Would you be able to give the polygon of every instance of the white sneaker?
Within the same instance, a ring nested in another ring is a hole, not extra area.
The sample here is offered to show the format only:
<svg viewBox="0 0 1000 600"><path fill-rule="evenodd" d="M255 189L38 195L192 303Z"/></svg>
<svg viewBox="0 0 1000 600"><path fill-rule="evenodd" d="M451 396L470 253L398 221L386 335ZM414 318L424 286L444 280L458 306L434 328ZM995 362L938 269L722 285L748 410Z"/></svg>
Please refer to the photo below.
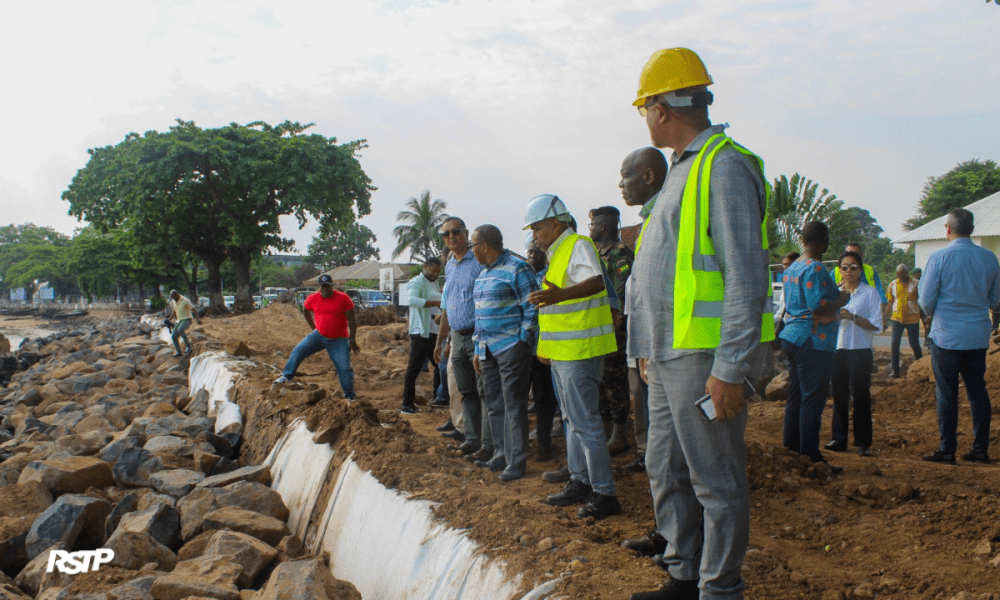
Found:
<svg viewBox="0 0 1000 600"><path fill-rule="evenodd" d="M290 380L286 377L283 374L272 383L276 385L288 383Z"/></svg>

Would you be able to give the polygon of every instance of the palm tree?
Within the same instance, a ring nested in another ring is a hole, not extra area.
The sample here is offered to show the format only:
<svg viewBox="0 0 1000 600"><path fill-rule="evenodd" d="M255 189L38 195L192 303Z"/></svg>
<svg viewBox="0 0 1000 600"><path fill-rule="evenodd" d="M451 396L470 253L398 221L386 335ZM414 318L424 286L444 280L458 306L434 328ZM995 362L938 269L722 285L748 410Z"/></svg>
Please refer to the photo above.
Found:
<svg viewBox="0 0 1000 600"><path fill-rule="evenodd" d="M431 198L430 190L424 190L418 198L410 198L406 204L409 210L403 210L398 213L397 221L404 223L394 228L393 233L398 243L392 254L392 259L396 258L408 250L412 260L416 258L421 260L440 255L443 243L440 234L439 229L448 216L444 213L447 207L446 201Z"/></svg>
<svg viewBox="0 0 1000 600"><path fill-rule="evenodd" d="M783 174L779 179L775 179L771 198L770 215L772 221L769 225L770 250L780 256L788 252L801 249L799 237L803 228L808 222L816 220L827 221L842 208L842 203L825 188L820 191L818 185L796 173L789 179Z"/></svg>

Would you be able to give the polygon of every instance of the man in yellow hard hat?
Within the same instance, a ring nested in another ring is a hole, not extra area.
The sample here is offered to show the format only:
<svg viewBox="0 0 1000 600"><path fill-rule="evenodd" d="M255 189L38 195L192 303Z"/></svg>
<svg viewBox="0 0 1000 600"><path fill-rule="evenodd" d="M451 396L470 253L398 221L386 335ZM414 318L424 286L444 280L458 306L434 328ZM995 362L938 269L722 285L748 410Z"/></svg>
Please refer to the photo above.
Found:
<svg viewBox="0 0 1000 600"><path fill-rule="evenodd" d="M649 431L646 463L653 495L658 532L667 540L662 562L672 577L662 589L632 595L630 600L742 599L743 595L742 561L749 541L749 501L744 438L747 415L744 382L756 378L762 362L763 342L773 339L766 231L767 192L761 159L723 134L724 126L712 126L707 113L714 96L707 89L713 82L699 56L685 48L672 48L654 53L642 71L636 105L646 122L654 146L673 150L669 172L641 234L629 290L628 355L639 358L649 385Z"/></svg>

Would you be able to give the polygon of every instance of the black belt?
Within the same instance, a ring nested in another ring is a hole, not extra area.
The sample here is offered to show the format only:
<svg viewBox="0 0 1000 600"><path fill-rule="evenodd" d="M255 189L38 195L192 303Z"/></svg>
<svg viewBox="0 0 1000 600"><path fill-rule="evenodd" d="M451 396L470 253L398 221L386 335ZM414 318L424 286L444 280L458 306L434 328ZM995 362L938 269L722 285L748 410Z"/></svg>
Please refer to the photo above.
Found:
<svg viewBox="0 0 1000 600"><path fill-rule="evenodd" d="M471 328L461 329L456 329L455 331L459 334L463 336L467 336L472 334L473 332L474 334L474 327L469 327Z"/></svg>

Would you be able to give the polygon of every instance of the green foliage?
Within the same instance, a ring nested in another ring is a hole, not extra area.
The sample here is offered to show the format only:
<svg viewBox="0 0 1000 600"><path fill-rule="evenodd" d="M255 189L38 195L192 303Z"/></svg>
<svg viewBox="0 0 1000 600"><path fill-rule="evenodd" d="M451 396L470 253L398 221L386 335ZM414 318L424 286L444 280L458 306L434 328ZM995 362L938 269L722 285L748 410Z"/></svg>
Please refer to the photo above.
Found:
<svg viewBox="0 0 1000 600"><path fill-rule="evenodd" d="M770 249L775 256L782 256L788 252L801 250L799 237L805 224L815 220L828 221L831 215L840 210L842 203L825 188L820 191L818 185L796 173L790 179L783 175L775 179L773 186L769 214L770 221L768 226Z"/></svg>
<svg viewBox="0 0 1000 600"><path fill-rule="evenodd" d="M65 254L69 241L68 237L48 227L40 227L30 223L19 225L0 226L0 277L5 292L11 289L24 287L30 301L36 288L35 281L48 282L59 295L64 295L73 289L73 280L65 266Z"/></svg>
<svg viewBox="0 0 1000 600"><path fill-rule="evenodd" d="M127 246L120 244L113 233L102 233L90 226L77 231L76 235L71 241L65 257L67 269L75 275L77 284L81 292L89 298L112 295L116 292L119 282L125 278L133 263Z"/></svg>
<svg viewBox="0 0 1000 600"><path fill-rule="evenodd" d="M206 267L213 310L223 312L220 267L227 258L233 263L237 312L252 309L250 263L270 247L284 251L294 242L280 236L279 216L294 215L302 227L310 216L318 220L321 227L342 227L370 211L370 194L374 189L355 156L366 144L361 140L338 145L335 138L303 133L309 126L287 121L274 127L259 121L244 126L233 123L217 129L201 129L192 122L180 121L167 132L130 133L121 144L90 150L91 159L77 174L62 198L70 203L70 213L91 222L102 231L125 229L138 243L147 243L182 263L187 253L196 256Z"/></svg>
<svg viewBox="0 0 1000 600"><path fill-rule="evenodd" d="M868 247L877 240L884 239L888 243L887 239L881 237L883 230L868 210L857 207L850 207L828 214L827 223L830 233L830 239L829 252L832 258L840 254L849 242L860 242L868 255Z"/></svg>
<svg viewBox="0 0 1000 600"><path fill-rule="evenodd" d="M942 176L930 177L925 184L919 203L917 214L904 223L904 228L909 231L946 214L956 208L960 208L982 199L1000 190L1000 169L994 161L973 159L961 163Z"/></svg>
<svg viewBox="0 0 1000 600"><path fill-rule="evenodd" d="M410 198L407 203L408 210L399 211L396 220L404 223L394 228L393 233L398 243L392 254L393 260L409 250L411 260L422 262L432 256L440 256L443 244L439 229L447 217L445 212L447 205L445 201L438 199L431 199L431 192L427 189L417 198Z"/></svg>
<svg viewBox="0 0 1000 600"><path fill-rule="evenodd" d="M159 296L154 296L149 299L150 304L150 308L155 311L165 309L167 305L166 297L161 295Z"/></svg>
<svg viewBox="0 0 1000 600"><path fill-rule="evenodd" d="M376 241L376 236L367 226L354 222L344 227L330 227L322 228L313 239L308 248L309 255L306 260L319 266L325 271L335 267L352 265L360 261L380 258L380 252L374 245Z"/></svg>

